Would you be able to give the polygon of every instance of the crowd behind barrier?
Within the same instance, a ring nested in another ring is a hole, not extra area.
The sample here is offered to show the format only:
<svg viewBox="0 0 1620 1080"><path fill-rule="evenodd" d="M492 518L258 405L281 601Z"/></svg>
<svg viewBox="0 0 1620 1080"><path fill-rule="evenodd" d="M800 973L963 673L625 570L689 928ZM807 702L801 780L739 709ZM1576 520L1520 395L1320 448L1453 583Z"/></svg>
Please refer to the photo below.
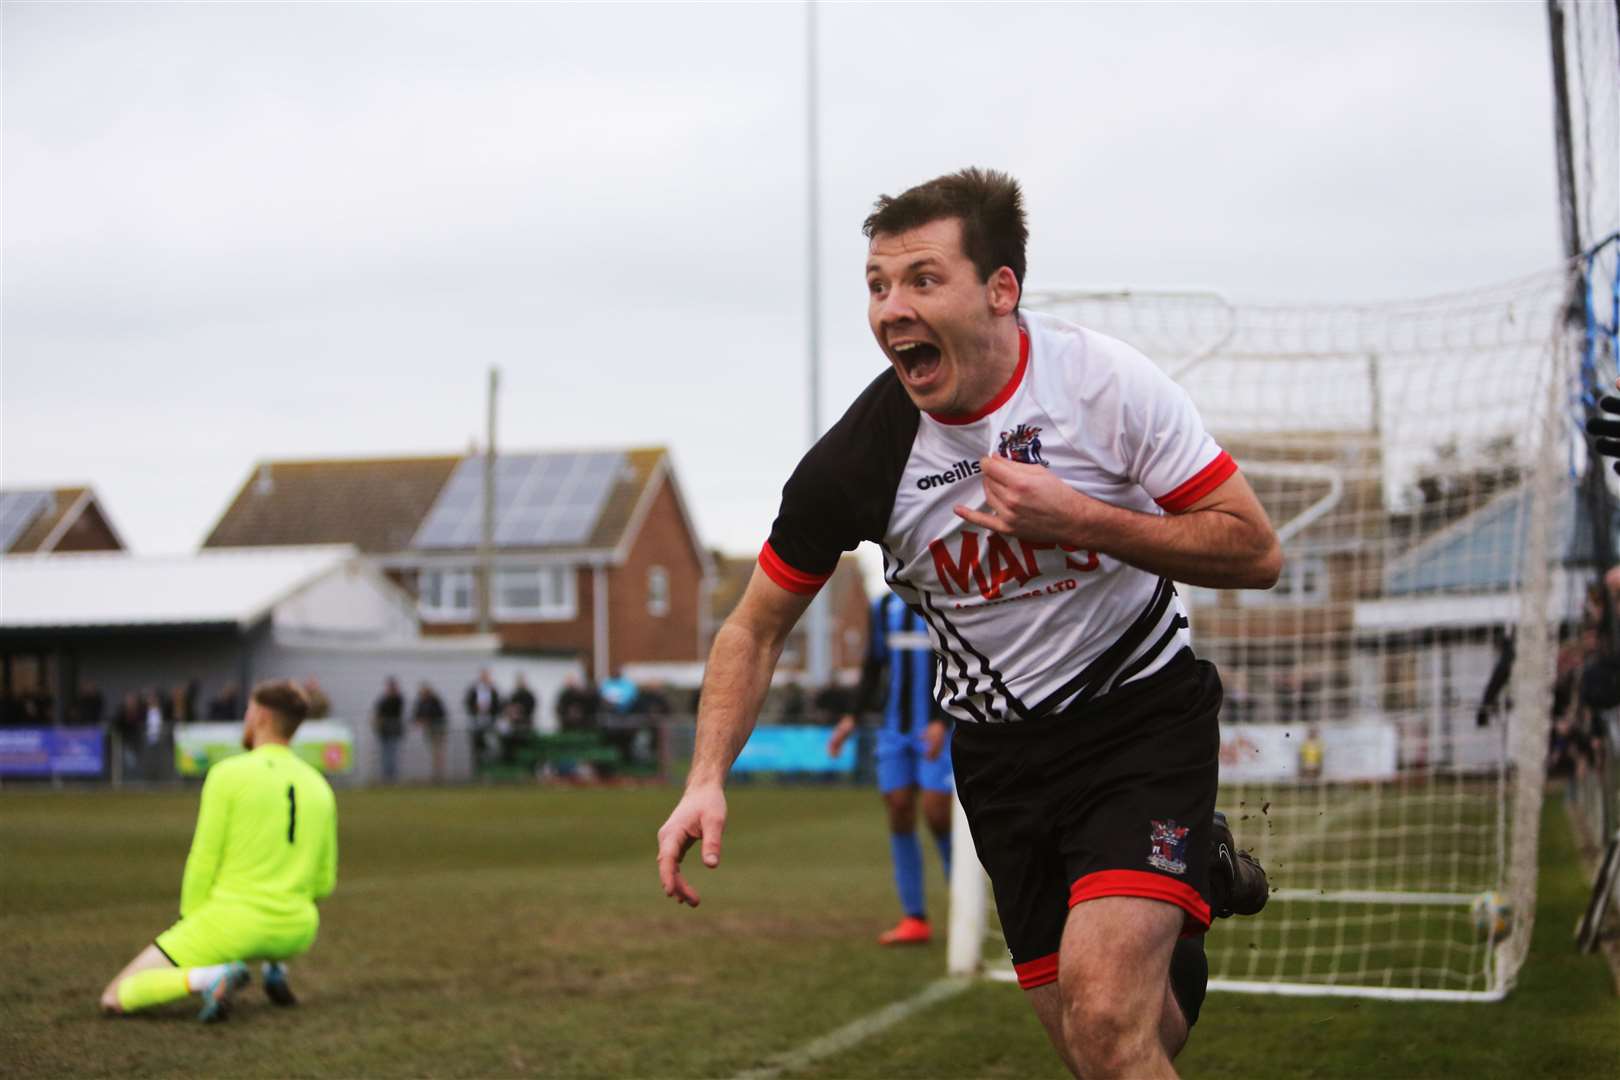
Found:
<svg viewBox="0 0 1620 1080"><path fill-rule="evenodd" d="M369 706L333 718L329 698L315 677L302 678L312 721L329 721L322 735L342 744L321 762L338 785L530 780L584 783L679 779L691 754L699 692L652 681L640 684L618 672L600 683L570 676L549 702L540 700L520 672L500 682L486 669L457 693L428 681L386 677ZM231 681L205 700L196 679L165 689L153 686L110 701L89 681L80 684L78 697L56 725L57 703L43 690L0 696L0 782L47 781L166 784L198 779L216 757L231 751L246 703L242 687ZM759 746L739 764L739 772L840 777L865 770L852 755L832 759L813 727L831 727L848 708L849 691L836 685L813 692L789 683L771 690L762 714ZM859 762L870 756L862 743Z"/></svg>

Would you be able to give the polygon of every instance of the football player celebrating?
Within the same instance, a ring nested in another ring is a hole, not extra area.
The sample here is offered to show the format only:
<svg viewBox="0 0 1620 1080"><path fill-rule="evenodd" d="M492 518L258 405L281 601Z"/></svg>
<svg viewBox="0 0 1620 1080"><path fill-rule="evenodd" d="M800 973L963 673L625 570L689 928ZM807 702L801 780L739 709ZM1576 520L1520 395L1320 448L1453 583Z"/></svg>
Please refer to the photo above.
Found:
<svg viewBox="0 0 1620 1080"><path fill-rule="evenodd" d="M1210 438L1186 393L1129 345L1055 318L1021 310L1027 231L1018 184L1005 174L970 168L880 200L864 224L869 325L889 365L797 465L745 596L716 636L706 672L696 744L684 794L657 836L664 893L694 907L700 896L680 871L681 856L697 843L706 867L718 866L727 811L722 781L749 736L785 638L845 551L866 540L880 545L888 585L925 618L938 663L934 699L955 721L952 749L957 790L993 891L1021 987L1067 1067L1084 1076L1170 1077L1208 982L1201 938L1213 915L1259 911L1268 890L1260 866L1237 852L1215 813L1222 686L1212 665L1195 657L1175 582L1214 588L1270 588L1281 571L1280 545L1263 509L1232 459Z"/></svg>

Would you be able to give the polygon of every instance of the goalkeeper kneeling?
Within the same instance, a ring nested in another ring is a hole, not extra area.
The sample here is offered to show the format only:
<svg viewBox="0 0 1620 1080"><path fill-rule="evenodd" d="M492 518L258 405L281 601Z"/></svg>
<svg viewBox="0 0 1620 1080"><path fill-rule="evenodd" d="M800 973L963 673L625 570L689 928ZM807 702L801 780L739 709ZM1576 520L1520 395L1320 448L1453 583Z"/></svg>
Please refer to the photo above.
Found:
<svg viewBox="0 0 1620 1080"><path fill-rule="evenodd" d="M209 1023L226 1018L232 994L251 981L249 962L263 962L264 991L278 1006L295 1004L282 962L308 950L315 940L319 921L315 902L333 892L336 874L336 808L332 789L320 772L294 755L288 744L309 710L303 692L289 680L263 682L254 688L243 721L242 744L248 752L212 765L203 786L197 824L182 883L179 921L161 934L115 977L101 995L101 1009L116 1016L201 993L204 1004L198 1018Z"/></svg>

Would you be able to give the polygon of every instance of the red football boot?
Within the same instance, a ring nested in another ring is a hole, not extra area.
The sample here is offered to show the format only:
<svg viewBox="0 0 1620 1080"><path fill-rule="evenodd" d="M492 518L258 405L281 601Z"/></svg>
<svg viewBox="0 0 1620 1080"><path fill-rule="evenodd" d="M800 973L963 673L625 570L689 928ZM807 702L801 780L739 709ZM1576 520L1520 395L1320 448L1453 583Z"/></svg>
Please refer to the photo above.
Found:
<svg viewBox="0 0 1620 1080"><path fill-rule="evenodd" d="M931 928L927 920L906 915L896 926L880 935L878 940L881 945L913 944L927 944L931 939Z"/></svg>

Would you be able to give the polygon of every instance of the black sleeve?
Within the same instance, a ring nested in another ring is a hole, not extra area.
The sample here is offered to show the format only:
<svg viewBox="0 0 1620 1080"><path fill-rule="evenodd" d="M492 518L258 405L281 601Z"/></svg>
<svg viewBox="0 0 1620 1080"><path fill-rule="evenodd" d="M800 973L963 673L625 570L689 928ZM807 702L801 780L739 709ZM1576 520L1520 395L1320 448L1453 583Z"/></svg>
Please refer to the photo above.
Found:
<svg viewBox="0 0 1620 1080"><path fill-rule="evenodd" d="M853 550L863 540L881 541L893 506L897 485L916 434L920 416L891 370L874 380L844 415L803 458L783 489L782 501L760 564L777 584L796 592L813 593L834 571L842 552Z"/></svg>

